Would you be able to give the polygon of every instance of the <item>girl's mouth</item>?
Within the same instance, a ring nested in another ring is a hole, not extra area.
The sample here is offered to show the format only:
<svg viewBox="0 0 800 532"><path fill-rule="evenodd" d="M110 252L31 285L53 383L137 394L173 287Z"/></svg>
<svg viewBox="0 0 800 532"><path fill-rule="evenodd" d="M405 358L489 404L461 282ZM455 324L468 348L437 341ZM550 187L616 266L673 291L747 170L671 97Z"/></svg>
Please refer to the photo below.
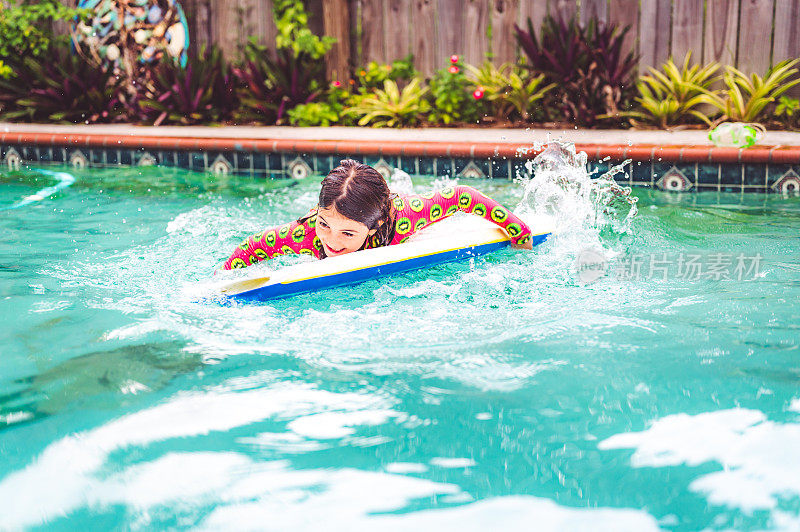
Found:
<svg viewBox="0 0 800 532"><path fill-rule="evenodd" d="M343 250L344 252L344 247L338 250L334 250L328 246L329 245L322 243L325 248L327 254L333 255L340 254Z"/></svg>

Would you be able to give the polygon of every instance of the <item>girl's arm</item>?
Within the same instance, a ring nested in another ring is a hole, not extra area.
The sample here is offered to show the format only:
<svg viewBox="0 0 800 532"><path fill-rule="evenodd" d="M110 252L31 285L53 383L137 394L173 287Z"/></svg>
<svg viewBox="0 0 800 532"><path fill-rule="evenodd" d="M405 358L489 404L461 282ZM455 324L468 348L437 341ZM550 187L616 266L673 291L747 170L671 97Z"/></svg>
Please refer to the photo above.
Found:
<svg viewBox="0 0 800 532"><path fill-rule="evenodd" d="M294 253L312 255L318 258L321 245L315 231L316 216L313 215L304 219L272 228L248 237L239 245L221 268L227 270L246 267L259 261L268 259L281 255Z"/></svg>
<svg viewBox="0 0 800 532"><path fill-rule="evenodd" d="M398 212L396 224L396 234L394 243L402 242L417 231L433 223L460 211L480 216L496 224L507 232L515 246L526 247L531 240L531 230L521 219L499 203L470 186L459 185L425 194L400 197L395 199L395 208Z"/></svg>

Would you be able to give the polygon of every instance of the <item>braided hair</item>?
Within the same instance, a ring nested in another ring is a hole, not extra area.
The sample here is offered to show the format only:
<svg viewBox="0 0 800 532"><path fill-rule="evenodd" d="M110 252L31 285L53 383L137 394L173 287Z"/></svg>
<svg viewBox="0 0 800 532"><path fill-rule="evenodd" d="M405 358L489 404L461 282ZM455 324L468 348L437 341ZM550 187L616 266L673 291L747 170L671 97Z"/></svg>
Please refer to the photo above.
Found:
<svg viewBox="0 0 800 532"><path fill-rule="evenodd" d="M368 247L378 247L388 245L394 236L395 229L392 217L392 201L396 195L391 194L388 186L382 175L370 166L351 159L345 159L323 179L319 196L319 208L327 209L332 207L343 216L365 225L371 230L376 229L375 234L368 237L361 249ZM325 258L324 248L320 253L321 258Z"/></svg>

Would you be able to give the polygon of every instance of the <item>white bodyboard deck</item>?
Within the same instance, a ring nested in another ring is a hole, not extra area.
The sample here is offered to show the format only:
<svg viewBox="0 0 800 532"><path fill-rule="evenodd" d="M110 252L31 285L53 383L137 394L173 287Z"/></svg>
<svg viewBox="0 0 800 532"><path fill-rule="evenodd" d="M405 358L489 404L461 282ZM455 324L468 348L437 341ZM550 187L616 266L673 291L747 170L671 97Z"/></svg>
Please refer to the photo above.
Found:
<svg viewBox="0 0 800 532"><path fill-rule="evenodd" d="M445 262L470 258L500 249L510 244L508 235L496 225L482 218L468 215L454 215L421 231L403 244L364 250L322 260L315 260L285 267L265 275L228 283L220 288L223 297L237 301L258 301L286 297L301 293L362 282L374 278L400 272L414 270ZM531 225L533 246L544 241L552 232L551 225L548 220L542 219Z"/></svg>

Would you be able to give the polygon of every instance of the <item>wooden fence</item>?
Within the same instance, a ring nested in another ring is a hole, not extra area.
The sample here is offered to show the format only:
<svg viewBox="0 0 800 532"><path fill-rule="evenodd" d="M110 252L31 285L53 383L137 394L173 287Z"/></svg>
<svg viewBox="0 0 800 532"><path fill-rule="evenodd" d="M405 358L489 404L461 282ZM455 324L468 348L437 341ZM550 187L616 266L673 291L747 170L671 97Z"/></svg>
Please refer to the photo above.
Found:
<svg viewBox="0 0 800 532"><path fill-rule="evenodd" d="M395 0L305 0L312 30L338 38L338 42L329 58L328 70L332 77L344 78L353 67L372 61L388 62L411 53L419 70L426 74L445 66L451 53L459 53L468 63L480 63L488 55L496 62L514 61L519 53L513 30L514 24L524 25L529 17L537 30L547 13L564 17L576 15L584 22L594 15L604 21L632 26L626 44L640 55L640 69L659 65L671 55L680 59L690 49L696 61L716 61L737 66L747 71L762 73L771 65L781 60L800 56L800 0ZM263 43L274 43L276 30L271 15L272 0L182 0L195 44L215 42L229 55L234 55L252 34Z"/></svg>

